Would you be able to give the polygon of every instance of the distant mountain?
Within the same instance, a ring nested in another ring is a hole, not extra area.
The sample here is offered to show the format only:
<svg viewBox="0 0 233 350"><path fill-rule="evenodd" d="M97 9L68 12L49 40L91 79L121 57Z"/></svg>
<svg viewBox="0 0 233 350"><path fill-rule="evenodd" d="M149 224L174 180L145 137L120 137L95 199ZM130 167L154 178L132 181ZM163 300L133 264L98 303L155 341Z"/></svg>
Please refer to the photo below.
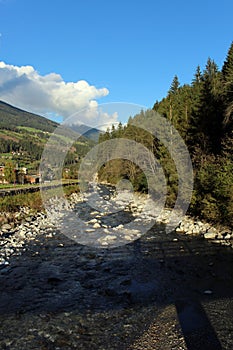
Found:
<svg viewBox="0 0 233 350"><path fill-rule="evenodd" d="M4 102L0 100L0 128L7 129L11 130L19 126L24 127L29 127L37 129L42 131L49 132L53 132L54 130L59 124L44 117L25 111Z"/></svg>
<svg viewBox="0 0 233 350"><path fill-rule="evenodd" d="M5 163L9 160L34 169L38 168L43 150L53 132L57 129L55 137L59 146L66 147L67 143L73 145L68 152L66 158L65 165L71 165L76 163L77 159L81 159L96 143L92 134L96 133L96 137L95 140L97 140L97 130L89 130L90 128L76 130L67 125L57 128L60 124L43 117L20 109L10 105L0 100L0 165Z"/></svg>
<svg viewBox="0 0 233 350"><path fill-rule="evenodd" d="M37 129L43 131L52 133L59 124L46 118L23 110L13 106L5 102L0 101L0 129L5 129L12 130L19 127L28 127ZM95 142L98 142L99 136L101 131L95 128L89 127L83 124L74 124L70 126L66 126L64 127L69 128L74 131L86 138Z"/></svg>
<svg viewBox="0 0 233 350"><path fill-rule="evenodd" d="M99 136L102 132L99 130L95 128L89 127L87 125L83 124L73 124L69 126L69 127L76 132L93 141L98 142Z"/></svg>

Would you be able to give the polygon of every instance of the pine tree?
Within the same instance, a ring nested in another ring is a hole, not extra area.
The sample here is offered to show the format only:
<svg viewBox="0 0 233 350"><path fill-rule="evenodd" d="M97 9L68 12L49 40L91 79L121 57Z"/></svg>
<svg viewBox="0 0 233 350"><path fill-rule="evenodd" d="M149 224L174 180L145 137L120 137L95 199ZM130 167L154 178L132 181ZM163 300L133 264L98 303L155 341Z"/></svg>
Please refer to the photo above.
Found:
<svg viewBox="0 0 233 350"><path fill-rule="evenodd" d="M171 84L170 88L168 92L169 108L168 117L170 122L176 127L178 123L177 124L178 119L177 110L177 106L179 102L178 99L178 91L180 84L177 75L175 75Z"/></svg>
<svg viewBox="0 0 233 350"><path fill-rule="evenodd" d="M194 86L200 84L202 80L202 75L201 70L199 64L196 69L195 76L194 74L194 79L192 81L192 86Z"/></svg>
<svg viewBox="0 0 233 350"><path fill-rule="evenodd" d="M209 58L206 65L203 75L201 89L201 100L199 114L199 141L201 145L202 150L206 153L211 152L218 153L220 150L222 134L223 114L222 87L222 75L219 71L217 66L215 62Z"/></svg>
<svg viewBox="0 0 233 350"><path fill-rule="evenodd" d="M219 77L219 72L218 67L214 60L213 60L210 58L208 58L205 69L203 73L203 76L204 88L207 94L208 93L214 94L218 92L218 89L221 83Z"/></svg>
<svg viewBox="0 0 233 350"><path fill-rule="evenodd" d="M170 88L168 92L168 95L174 94L178 92L178 89L180 85L178 78L178 77L179 76L175 75L171 84Z"/></svg>
<svg viewBox="0 0 233 350"><path fill-rule="evenodd" d="M228 52L227 57L225 61L223 66L222 71L224 86L224 97L225 113L224 126L227 131L231 131L229 130L233 128L233 120L232 122L233 116L233 41Z"/></svg>
<svg viewBox="0 0 233 350"><path fill-rule="evenodd" d="M191 107L191 113L189 126L189 130L191 133L191 138L193 138L193 134L196 132L199 127L199 119L201 104L202 89L203 81L203 77L201 71L200 66L197 66L196 71L194 75L194 77L192 81L191 100L192 100Z"/></svg>
<svg viewBox="0 0 233 350"><path fill-rule="evenodd" d="M225 82L230 83L232 84L233 82L233 43L232 41L230 48L229 48L227 56L225 61L224 62L222 69L223 77Z"/></svg>

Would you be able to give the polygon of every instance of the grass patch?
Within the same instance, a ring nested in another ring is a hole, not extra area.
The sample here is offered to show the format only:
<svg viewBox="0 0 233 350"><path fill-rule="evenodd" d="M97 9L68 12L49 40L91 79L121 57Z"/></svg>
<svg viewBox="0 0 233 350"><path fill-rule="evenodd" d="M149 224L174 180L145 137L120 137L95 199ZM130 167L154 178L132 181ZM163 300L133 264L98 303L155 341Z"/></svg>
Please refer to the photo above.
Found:
<svg viewBox="0 0 233 350"><path fill-rule="evenodd" d="M34 212L44 211L43 201L42 200L40 191L36 191L38 192L28 193L21 193L19 194L2 197L0 199L0 211L3 212L14 212L18 211L21 207L28 207ZM64 186L63 189L65 196L68 197L73 193L75 192L79 192L79 188L77 184L73 185ZM56 190L57 189L53 188L47 191L48 196L55 196L56 194Z"/></svg>
<svg viewBox="0 0 233 350"><path fill-rule="evenodd" d="M1 196L0 203L0 210L3 212L14 212L18 211L21 207L30 207L33 211L37 212L38 211L42 211L43 209L42 199L41 198L40 191L32 193L24 193L2 197Z"/></svg>
<svg viewBox="0 0 233 350"><path fill-rule="evenodd" d="M22 126L18 126L17 129L21 130L25 130L31 133L42 133L47 134L39 129L34 128L30 127Z"/></svg>
<svg viewBox="0 0 233 350"><path fill-rule="evenodd" d="M13 185L15 184L0 184L0 189L2 190L6 189L10 189L25 188L32 187L31 185L27 185L17 184Z"/></svg>

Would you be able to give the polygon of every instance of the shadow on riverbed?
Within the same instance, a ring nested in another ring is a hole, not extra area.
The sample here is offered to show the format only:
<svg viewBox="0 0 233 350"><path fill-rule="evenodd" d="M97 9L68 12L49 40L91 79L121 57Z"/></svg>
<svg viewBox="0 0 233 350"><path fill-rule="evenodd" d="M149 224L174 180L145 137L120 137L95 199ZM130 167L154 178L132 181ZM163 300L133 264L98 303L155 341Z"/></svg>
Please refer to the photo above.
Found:
<svg viewBox="0 0 233 350"><path fill-rule="evenodd" d="M201 239L173 233L166 234L162 225L152 229L139 240L122 247L111 249L95 249L79 245L58 232L53 238L38 237L38 241L27 245L21 256L11 258L9 266L0 269L0 310L2 322L2 333L4 338L4 323L9 318L14 329L14 337L20 330L22 317L30 318L36 315L49 320L54 317L58 323L63 323L64 314L68 313L73 320L69 328L79 323L79 328L74 331L79 334L79 349L125 349L159 317L160 310L169 305L175 305L179 322L188 350L201 349L222 349L221 343L226 341L225 337L232 324L233 317L231 300L233 296L233 283L232 270L233 266L232 253L230 249L209 243ZM93 321L101 336L92 344L90 327L93 327ZM113 333L113 337L103 338L105 326L108 333ZM119 322L119 329L115 330L113 322ZM51 345L42 349L56 349ZM218 322L221 324L217 334L216 329ZM228 338L229 350L233 345ZM15 325L11 319L15 315ZM85 338L83 348L81 338ZM89 321L80 320L89 317ZM153 349L160 349L159 345Z"/></svg>

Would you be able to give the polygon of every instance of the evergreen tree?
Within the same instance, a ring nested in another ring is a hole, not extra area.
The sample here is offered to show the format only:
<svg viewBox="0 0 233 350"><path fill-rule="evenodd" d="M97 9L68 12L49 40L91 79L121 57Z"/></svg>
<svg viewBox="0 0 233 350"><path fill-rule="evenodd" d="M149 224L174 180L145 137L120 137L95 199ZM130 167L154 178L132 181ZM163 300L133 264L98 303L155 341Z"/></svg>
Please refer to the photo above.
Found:
<svg viewBox="0 0 233 350"><path fill-rule="evenodd" d="M228 53L225 61L224 62L222 69L223 77L226 84L233 84L233 42L232 42L230 47L228 51Z"/></svg>
<svg viewBox="0 0 233 350"><path fill-rule="evenodd" d="M198 65L192 81L191 90L191 108L188 129L187 134L188 132L187 139L188 145L192 155L196 153L197 149L197 136L200 132L200 122L201 106L203 78L201 71L200 66Z"/></svg>
<svg viewBox="0 0 233 350"><path fill-rule="evenodd" d="M178 77L179 76L175 75L171 84L170 88L168 92L168 95L170 95L174 94L178 92L178 89L180 85L178 78Z"/></svg>
<svg viewBox="0 0 233 350"><path fill-rule="evenodd" d="M200 84L202 80L202 75L201 70L199 64L196 69L195 76L194 74L194 79L192 81L192 86L195 86Z"/></svg>
<svg viewBox="0 0 233 350"><path fill-rule="evenodd" d="M224 97L225 115L224 124L225 132L230 133L233 127L233 120L232 122L233 116L233 41L228 52L227 57L225 61L223 66L222 71L224 86Z"/></svg>
<svg viewBox="0 0 233 350"><path fill-rule="evenodd" d="M180 85L177 75L175 75L171 84L170 88L168 92L169 110L168 115L169 121L176 127L177 127L178 121L178 116L177 109L179 102L178 90ZM171 132L172 134L172 130L171 128Z"/></svg>
<svg viewBox="0 0 233 350"><path fill-rule="evenodd" d="M210 152L218 153L220 150L221 140L222 136L223 108L221 92L222 92L222 78L221 72L218 71L218 68L215 62L209 58L206 65L202 78L202 82L200 86L199 97L200 95L199 106L195 116L195 132L192 136L193 138L196 137L196 141L199 145L202 151L206 154Z"/></svg>
<svg viewBox="0 0 233 350"><path fill-rule="evenodd" d="M117 132L118 136L118 137L122 137L124 132L124 128L121 122L118 124Z"/></svg>

